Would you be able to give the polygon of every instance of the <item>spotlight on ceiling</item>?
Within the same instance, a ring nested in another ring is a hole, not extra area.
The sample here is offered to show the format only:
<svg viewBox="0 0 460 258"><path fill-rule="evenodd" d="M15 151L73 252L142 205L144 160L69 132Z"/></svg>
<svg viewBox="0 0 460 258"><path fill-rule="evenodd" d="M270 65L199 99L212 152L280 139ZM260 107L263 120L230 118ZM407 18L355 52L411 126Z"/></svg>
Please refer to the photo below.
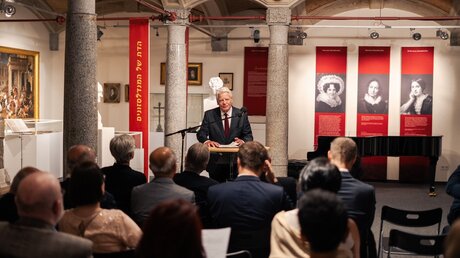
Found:
<svg viewBox="0 0 460 258"><path fill-rule="evenodd" d="M97 26L97 41L100 41L102 36L103 36L104 32L103 34L103 31L102 31L100 26Z"/></svg>
<svg viewBox="0 0 460 258"><path fill-rule="evenodd" d="M14 6L10 5L5 5L3 9L3 11L6 17L8 17L8 18L13 16L16 12L16 8Z"/></svg>
<svg viewBox="0 0 460 258"><path fill-rule="evenodd" d="M297 29L297 37L303 40L304 39L306 39L308 35L306 35L308 34L300 29Z"/></svg>
<svg viewBox="0 0 460 258"><path fill-rule="evenodd" d="M442 39L442 40L446 40L450 37L449 36L448 32L444 31L440 29L439 28L436 32L436 36Z"/></svg>
<svg viewBox="0 0 460 258"><path fill-rule="evenodd" d="M370 38L373 39L378 39L379 37L379 33L375 31L372 31L370 34Z"/></svg>
<svg viewBox="0 0 460 258"><path fill-rule="evenodd" d="M421 39L422 37L422 35L420 33L416 32L414 32L415 29L414 28L410 28L412 38L417 41Z"/></svg>

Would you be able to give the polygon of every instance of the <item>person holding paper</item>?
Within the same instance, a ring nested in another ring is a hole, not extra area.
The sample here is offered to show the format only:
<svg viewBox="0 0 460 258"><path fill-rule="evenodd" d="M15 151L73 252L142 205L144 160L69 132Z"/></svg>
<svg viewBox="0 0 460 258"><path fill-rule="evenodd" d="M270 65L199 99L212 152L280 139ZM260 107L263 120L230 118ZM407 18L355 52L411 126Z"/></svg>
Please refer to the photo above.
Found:
<svg viewBox="0 0 460 258"><path fill-rule="evenodd" d="M221 87L216 94L218 107L205 112L200 130L197 133L197 137L198 141L205 144L209 147L224 147L224 145L239 146L245 142L253 140L252 130L244 107L240 109L233 107L232 92L226 87ZM211 157L207 169L210 175L210 177L220 182L225 182L228 178L228 164L220 167L216 164L222 155L222 153L211 153ZM235 170L233 174L236 175L236 166L234 166Z"/></svg>

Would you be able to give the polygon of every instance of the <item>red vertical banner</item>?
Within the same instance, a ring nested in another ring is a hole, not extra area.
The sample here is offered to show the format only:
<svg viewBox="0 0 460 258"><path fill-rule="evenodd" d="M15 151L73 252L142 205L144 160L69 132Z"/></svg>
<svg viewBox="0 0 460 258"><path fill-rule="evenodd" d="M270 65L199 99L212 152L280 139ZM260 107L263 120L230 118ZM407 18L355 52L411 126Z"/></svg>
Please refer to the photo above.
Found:
<svg viewBox="0 0 460 258"><path fill-rule="evenodd" d="M373 47L359 47L358 70L357 130L357 136L388 136L388 111L389 89L390 53L390 47L382 47L377 46ZM363 177L364 180L386 180L387 168L387 157L363 157L361 160L361 167L364 172Z"/></svg>
<svg viewBox="0 0 460 258"><path fill-rule="evenodd" d="M433 96L433 77L434 51L434 47L403 47L401 51L401 94L400 117L400 136L411 136L415 135L422 136L432 136L432 118ZM429 162L428 158L413 157L400 157L400 181L427 181L429 173Z"/></svg>
<svg viewBox="0 0 460 258"><path fill-rule="evenodd" d="M149 19L138 19L134 18L130 19L129 42L129 82L130 86L129 93L129 131L135 131L142 132L142 147L144 150L144 173L147 178L148 176L149 134L149 66L149 46L150 32Z"/></svg>
<svg viewBox="0 0 460 258"><path fill-rule="evenodd" d="M346 95L346 79L347 57L347 47L316 47L316 79L315 90L316 94L315 105L315 146L317 142L317 136L345 136L345 117Z"/></svg>
<svg viewBox="0 0 460 258"><path fill-rule="evenodd" d="M266 105L267 83L268 55L268 47L245 47L244 66L244 82L243 105L247 107L248 115L257 115L266 116Z"/></svg>

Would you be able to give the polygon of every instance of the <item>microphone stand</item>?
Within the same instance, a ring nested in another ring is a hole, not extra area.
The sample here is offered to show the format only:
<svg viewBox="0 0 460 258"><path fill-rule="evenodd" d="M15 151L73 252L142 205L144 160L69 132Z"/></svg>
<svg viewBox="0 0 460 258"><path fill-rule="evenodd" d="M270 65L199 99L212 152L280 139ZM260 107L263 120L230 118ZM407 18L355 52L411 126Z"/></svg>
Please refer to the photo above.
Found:
<svg viewBox="0 0 460 258"><path fill-rule="evenodd" d="M187 132L192 132L201 127L203 125L199 125L191 127L190 127L176 131L176 132L169 133L164 136L167 137L180 133L182 138L181 141L181 165L180 170L182 173L183 169L183 164L184 148L185 136ZM245 112L238 113L240 114L229 116L228 118L230 119L235 117L239 117L241 118ZM206 123L210 125L217 122L221 122L226 119L224 117L223 119L211 121L210 123Z"/></svg>

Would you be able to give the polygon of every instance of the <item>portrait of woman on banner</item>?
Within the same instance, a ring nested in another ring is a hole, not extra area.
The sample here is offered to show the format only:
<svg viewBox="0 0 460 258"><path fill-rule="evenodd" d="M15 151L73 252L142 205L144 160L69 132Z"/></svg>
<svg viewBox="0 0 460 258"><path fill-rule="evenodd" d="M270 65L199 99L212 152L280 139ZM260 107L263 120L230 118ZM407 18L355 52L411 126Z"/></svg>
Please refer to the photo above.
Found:
<svg viewBox="0 0 460 258"><path fill-rule="evenodd" d="M431 96L427 93L427 85L424 79L420 78L410 80L410 88L409 99L401 106L400 111L401 114L422 115L427 115L432 114L432 104L433 100Z"/></svg>
<svg viewBox="0 0 460 258"><path fill-rule="evenodd" d="M344 104L339 96L344 92L345 87L344 82L342 78L336 75L325 75L320 78L317 84L318 96L317 94L315 107L317 112L334 113L339 113L344 112Z"/></svg>
<svg viewBox="0 0 460 258"><path fill-rule="evenodd" d="M360 95L364 93L363 97L359 100L358 107L358 113L371 114L388 114L388 101L387 97L383 96L382 91L382 85L377 78L372 78L367 84L363 85L363 93L358 94Z"/></svg>

